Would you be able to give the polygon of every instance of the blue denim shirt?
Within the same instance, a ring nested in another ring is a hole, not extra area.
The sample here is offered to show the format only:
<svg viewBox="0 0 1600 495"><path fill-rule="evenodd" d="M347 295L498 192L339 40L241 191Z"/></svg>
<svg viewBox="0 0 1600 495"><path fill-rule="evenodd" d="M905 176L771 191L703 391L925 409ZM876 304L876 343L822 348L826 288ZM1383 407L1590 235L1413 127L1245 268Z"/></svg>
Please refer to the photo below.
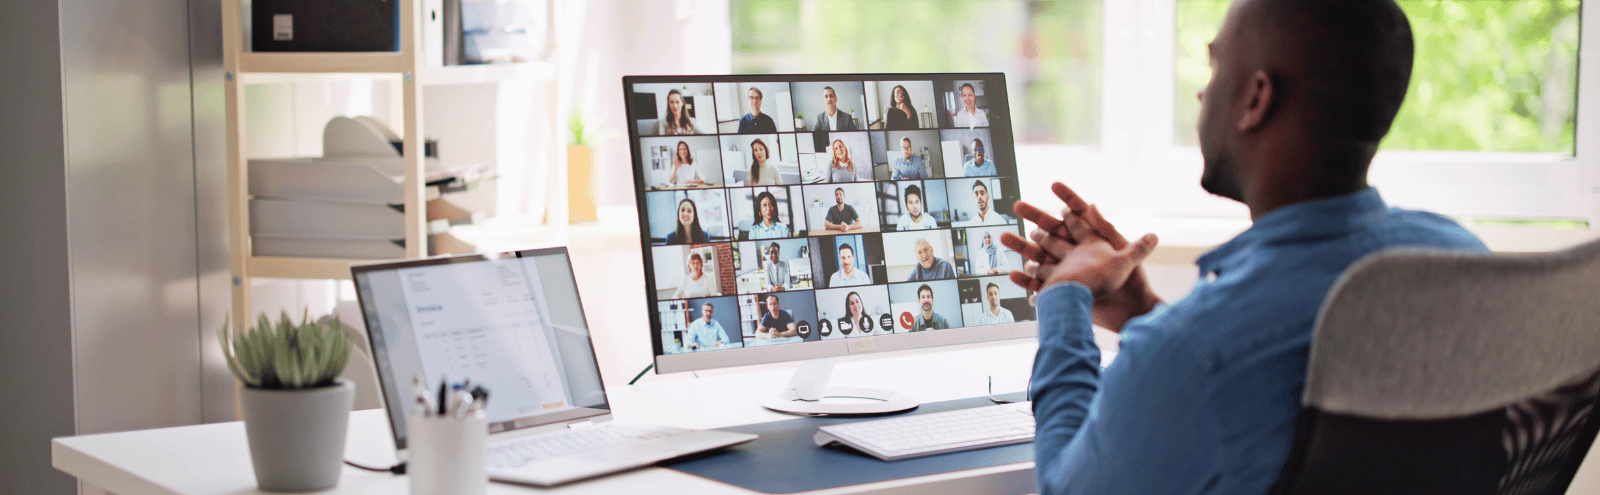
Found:
<svg viewBox="0 0 1600 495"><path fill-rule="evenodd" d="M1285 206L1257 219L1250 229L1198 259L1200 279L1187 297L1127 322L1122 331L1120 352L1109 367L1102 369L1091 329L1091 292L1079 283L1050 286L1038 296L1040 345L1034 365L1031 395L1037 422L1035 473L1041 493L1152 494L1183 493L1264 493L1274 484L1288 456L1303 388L1313 324L1328 290L1345 269L1364 255L1399 246L1488 251L1480 241L1452 221L1434 214L1388 208L1374 188L1355 193Z"/></svg>

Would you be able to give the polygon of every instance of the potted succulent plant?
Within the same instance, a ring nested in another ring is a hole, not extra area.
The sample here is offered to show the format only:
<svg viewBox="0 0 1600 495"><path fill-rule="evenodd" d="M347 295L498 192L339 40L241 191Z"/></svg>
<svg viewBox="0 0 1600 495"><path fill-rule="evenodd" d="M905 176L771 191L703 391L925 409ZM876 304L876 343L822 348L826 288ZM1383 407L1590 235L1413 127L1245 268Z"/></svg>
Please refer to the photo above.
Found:
<svg viewBox="0 0 1600 495"><path fill-rule="evenodd" d="M354 398L354 384L338 378L348 360L351 348L336 319L329 324L319 324L305 317L297 325L285 312L275 324L262 314L255 328L231 334L226 323L218 332L229 369L242 385L239 398L258 487L267 491L311 491L336 487L341 469L349 415Z"/></svg>

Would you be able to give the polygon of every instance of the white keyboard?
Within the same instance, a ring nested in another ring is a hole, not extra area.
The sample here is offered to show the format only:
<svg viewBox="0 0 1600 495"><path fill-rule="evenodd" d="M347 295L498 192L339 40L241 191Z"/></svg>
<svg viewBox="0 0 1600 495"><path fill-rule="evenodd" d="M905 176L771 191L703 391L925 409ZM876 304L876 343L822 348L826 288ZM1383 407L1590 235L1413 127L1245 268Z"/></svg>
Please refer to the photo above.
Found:
<svg viewBox="0 0 1600 495"><path fill-rule="evenodd" d="M609 422L593 426L548 432L492 443L487 448L485 463L491 468L507 468L520 466L537 460L602 449L639 441L688 433L694 431L680 428L618 424Z"/></svg>
<svg viewBox="0 0 1600 495"><path fill-rule="evenodd" d="M888 461L1030 442L1034 438L1035 425L1030 402L1019 402L958 410L854 422L820 427L813 440L820 446L836 442L844 444L883 460Z"/></svg>

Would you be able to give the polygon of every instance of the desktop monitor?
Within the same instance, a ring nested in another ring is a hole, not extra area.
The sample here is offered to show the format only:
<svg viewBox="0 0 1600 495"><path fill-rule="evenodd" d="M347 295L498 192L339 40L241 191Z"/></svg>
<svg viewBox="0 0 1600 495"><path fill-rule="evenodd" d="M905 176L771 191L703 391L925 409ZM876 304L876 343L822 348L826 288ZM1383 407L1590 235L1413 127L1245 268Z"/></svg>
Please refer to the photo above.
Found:
<svg viewBox="0 0 1600 495"><path fill-rule="evenodd" d="M791 361L806 361L787 388L765 405L778 410L807 413L870 413L915 408L916 401L891 392L856 389L824 392L834 356L1031 337L1038 331L1027 291L1009 281L1008 272L1022 267L1023 257L999 243L1002 233L1024 234L1022 223L1011 211L1019 196L1015 149L1004 75L1000 73L633 76L624 79L655 365L658 373ZM816 403L819 394L875 398L882 403L847 406Z"/></svg>

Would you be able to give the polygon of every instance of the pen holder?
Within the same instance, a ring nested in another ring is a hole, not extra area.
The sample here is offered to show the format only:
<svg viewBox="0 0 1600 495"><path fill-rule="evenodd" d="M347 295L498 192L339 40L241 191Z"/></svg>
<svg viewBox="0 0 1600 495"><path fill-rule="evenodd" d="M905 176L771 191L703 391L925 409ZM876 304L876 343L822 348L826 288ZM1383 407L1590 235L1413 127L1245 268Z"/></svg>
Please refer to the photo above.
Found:
<svg viewBox="0 0 1600 495"><path fill-rule="evenodd" d="M425 417L412 416L408 418L408 442L409 458L407 470L410 480L410 494L415 495L454 494L482 494L486 492L488 481L485 460L487 427L483 412L479 411L464 418L455 418L431 416Z"/></svg>

